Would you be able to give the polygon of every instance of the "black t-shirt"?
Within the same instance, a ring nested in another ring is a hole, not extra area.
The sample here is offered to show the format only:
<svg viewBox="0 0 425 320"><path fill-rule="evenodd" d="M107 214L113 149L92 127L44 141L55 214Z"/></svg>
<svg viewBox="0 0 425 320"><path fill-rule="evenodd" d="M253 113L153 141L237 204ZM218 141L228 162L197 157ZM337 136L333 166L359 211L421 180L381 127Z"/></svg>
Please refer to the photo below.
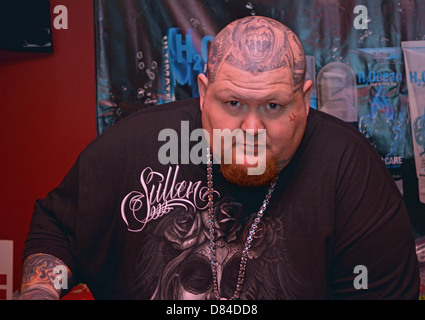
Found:
<svg viewBox="0 0 425 320"><path fill-rule="evenodd" d="M212 299L212 276L209 258L209 229L205 164L187 164L183 154L179 154L178 164L160 164L157 151L168 142L158 138L162 129L167 128L176 130L179 147L190 141L189 149L199 146L198 141L191 141L187 133L202 127L198 99L191 99L143 110L123 119L93 141L82 153L59 187L54 190L43 200L37 200L23 257L33 253L52 254L66 263L72 271L75 282L86 282L96 299ZM292 161L282 172L249 252L241 299L417 299L419 280L413 235L403 200L390 175L370 143L355 129L341 121L311 108L304 138ZM235 290L241 254L251 224L265 197L267 186L258 188L240 188L226 182L214 164L214 207L216 218L216 255L218 263L218 280L221 296L230 297Z"/></svg>

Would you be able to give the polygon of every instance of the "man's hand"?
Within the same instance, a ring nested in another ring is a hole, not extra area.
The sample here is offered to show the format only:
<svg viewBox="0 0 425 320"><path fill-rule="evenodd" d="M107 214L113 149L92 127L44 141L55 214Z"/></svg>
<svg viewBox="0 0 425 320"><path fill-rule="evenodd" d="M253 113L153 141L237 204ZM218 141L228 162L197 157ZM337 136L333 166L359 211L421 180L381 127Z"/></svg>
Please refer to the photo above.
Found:
<svg viewBox="0 0 425 320"><path fill-rule="evenodd" d="M68 267L59 259L51 255L39 253L31 255L26 258L23 264L23 270L21 284L19 294L15 299L20 300L56 300L60 299L63 293L62 286L63 281L71 281L71 273ZM66 274L63 274L62 270L67 270Z"/></svg>

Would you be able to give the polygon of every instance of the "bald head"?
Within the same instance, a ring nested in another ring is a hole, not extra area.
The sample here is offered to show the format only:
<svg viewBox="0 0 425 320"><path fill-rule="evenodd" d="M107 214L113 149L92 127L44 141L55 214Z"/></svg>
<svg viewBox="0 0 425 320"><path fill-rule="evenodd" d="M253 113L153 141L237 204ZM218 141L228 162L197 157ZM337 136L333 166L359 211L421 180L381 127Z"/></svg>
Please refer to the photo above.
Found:
<svg viewBox="0 0 425 320"><path fill-rule="evenodd" d="M293 85L293 90L295 91L302 87L305 75L305 55L301 44L294 32L280 22L266 17L256 16L250 16L234 21L225 27L216 37L210 48L208 59L208 78L209 82L213 83L220 68L223 63L227 63L241 70L253 73L272 71L281 68L286 69L292 73Z"/></svg>

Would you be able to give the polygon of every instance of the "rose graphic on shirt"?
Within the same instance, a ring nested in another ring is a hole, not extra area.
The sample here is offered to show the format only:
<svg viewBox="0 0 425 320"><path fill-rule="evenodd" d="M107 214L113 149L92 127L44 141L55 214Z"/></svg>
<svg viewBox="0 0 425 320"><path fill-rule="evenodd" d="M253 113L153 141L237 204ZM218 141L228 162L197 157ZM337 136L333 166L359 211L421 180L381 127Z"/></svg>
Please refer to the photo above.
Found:
<svg viewBox="0 0 425 320"><path fill-rule="evenodd" d="M160 300L167 299L215 299L213 292L213 281L210 262L210 247L208 210L195 210L191 207L187 209L180 207L173 212L162 218L156 226L154 231L139 256L137 274L142 274L135 282L135 290L150 288L153 293L151 298ZM252 222L257 213L246 214L241 203L233 201L228 197L224 197L215 203L214 207L216 238L217 280L221 296L228 298L232 296L235 290L239 270L241 254ZM275 269L279 264L280 259L277 250L282 252L283 238L283 227L280 219L273 219L266 214L259 226L249 253L246 273L240 299L267 299L279 297L282 280L274 279L280 275Z"/></svg>

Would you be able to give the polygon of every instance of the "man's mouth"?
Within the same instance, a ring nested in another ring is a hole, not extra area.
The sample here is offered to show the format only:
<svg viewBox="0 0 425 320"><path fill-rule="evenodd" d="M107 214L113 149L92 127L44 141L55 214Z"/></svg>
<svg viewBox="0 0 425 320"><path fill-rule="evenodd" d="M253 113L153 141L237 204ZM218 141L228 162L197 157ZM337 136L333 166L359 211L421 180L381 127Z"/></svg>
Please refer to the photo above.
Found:
<svg viewBox="0 0 425 320"><path fill-rule="evenodd" d="M237 151L243 151L244 153L244 155L250 156L254 156L256 157L265 152L267 148L267 146L263 144L244 144L240 145L235 145L236 152Z"/></svg>

